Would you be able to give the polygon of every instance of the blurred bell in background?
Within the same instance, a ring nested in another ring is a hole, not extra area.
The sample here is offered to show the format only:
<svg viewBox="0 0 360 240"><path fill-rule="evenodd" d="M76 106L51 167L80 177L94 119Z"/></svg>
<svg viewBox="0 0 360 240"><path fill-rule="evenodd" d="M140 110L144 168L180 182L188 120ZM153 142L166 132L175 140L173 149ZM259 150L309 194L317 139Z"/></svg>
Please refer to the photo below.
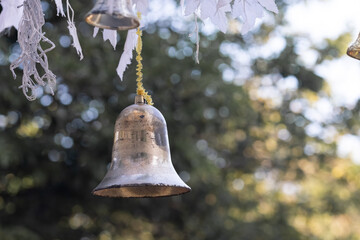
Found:
<svg viewBox="0 0 360 240"><path fill-rule="evenodd" d="M138 27L140 23L138 18L134 13L132 7L133 7L132 0L98 0L95 5L93 9L86 15L85 19L87 23L96 27L105 29L120 30L126 30L133 29Z"/></svg>

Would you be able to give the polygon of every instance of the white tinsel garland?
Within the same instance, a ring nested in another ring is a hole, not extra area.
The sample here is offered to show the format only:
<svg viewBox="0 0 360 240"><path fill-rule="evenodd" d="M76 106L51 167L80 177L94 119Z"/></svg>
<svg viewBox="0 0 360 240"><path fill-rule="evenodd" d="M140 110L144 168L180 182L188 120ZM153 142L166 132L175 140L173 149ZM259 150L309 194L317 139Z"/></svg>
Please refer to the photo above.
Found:
<svg viewBox="0 0 360 240"><path fill-rule="evenodd" d="M55 48L55 44L45 37L44 33L42 31L42 27L45 23L40 1L41 0L26 0L23 4L23 11L18 30L18 41L22 52L18 59L13 62L10 67L15 79L16 75L14 69L22 65L23 71L22 85L20 87L27 99L31 101L36 99L36 88L40 86L48 86L52 92L52 94L56 86L56 77L49 68L46 53ZM44 42L51 44L49 48L44 50L39 43ZM40 75L37 68L38 64L39 64L44 72L44 74Z"/></svg>

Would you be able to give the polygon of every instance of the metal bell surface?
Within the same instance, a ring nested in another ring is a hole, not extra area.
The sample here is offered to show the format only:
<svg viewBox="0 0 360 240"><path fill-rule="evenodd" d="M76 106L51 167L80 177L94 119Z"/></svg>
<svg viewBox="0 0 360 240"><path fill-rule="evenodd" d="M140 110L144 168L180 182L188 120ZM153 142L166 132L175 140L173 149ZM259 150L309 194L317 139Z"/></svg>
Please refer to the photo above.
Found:
<svg viewBox="0 0 360 240"><path fill-rule="evenodd" d="M89 24L99 28L117 30L126 30L136 28L139 26L140 22L136 15L133 12L132 8L133 4L132 5L132 0L98 0L95 5L93 9L89 12L85 18L86 22Z"/></svg>
<svg viewBox="0 0 360 240"><path fill-rule="evenodd" d="M181 179L176 172L172 164L169 145L167 129L165 120L161 113L155 107L145 104L142 96L136 96L135 103L122 111L118 117L116 123L111 165L106 175L102 181L93 191L94 195L110 197L160 197L177 195L189 192L191 189Z"/></svg>
<svg viewBox="0 0 360 240"><path fill-rule="evenodd" d="M348 47L347 51L347 55L356 59L360 60L360 32L358 36L358 37L354 43L349 47Z"/></svg>

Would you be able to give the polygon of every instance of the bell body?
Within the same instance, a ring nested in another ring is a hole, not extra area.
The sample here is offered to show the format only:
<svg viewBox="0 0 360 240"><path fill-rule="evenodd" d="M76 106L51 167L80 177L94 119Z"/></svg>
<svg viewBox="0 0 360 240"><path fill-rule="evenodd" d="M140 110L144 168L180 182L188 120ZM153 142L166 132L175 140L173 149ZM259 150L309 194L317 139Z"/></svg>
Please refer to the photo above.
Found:
<svg viewBox="0 0 360 240"><path fill-rule="evenodd" d="M356 40L347 50L347 55L356 59L360 60L360 33L358 37Z"/></svg>
<svg viewBox="0 0 360 240"><path fill-rule="evenodd" d="M155 108L149 105L143 103L143 98L138 96L139 101L123 110L118 117L115 126L115 133L111 166L103 180L93 191L94 195L113 197L157 197L177 195L185 193L191 190L181 179L176 172L172 164L171 160L167 129L165 120L161 113Z"/></svg>
<svg viewBox="0 0 360 240"><path fill-rule="evenodd" d="M132 5L132 0L98 0L93 9L89 12L85 18L86 22L89 24L99 28L117 30L126 30L136 28L140 25L139 20L133 12L132 8L133 4Z"/></svg>

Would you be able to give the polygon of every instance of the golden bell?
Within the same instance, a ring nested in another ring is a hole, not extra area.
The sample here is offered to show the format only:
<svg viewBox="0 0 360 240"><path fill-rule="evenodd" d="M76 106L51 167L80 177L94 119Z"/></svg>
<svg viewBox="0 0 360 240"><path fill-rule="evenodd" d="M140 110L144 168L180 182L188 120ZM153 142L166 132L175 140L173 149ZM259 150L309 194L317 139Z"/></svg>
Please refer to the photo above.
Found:
<svg viewBox="0 0 360 240"><path fill-rule="evenodd" d="M358 36L358 37L354 43L349 47L348 47L347 51L347 55L356 59L360 60L360 32Z"/></svg>
<svg viewBox="0 0 360 240"><path fill-rule="evenodd" d="M117 30L125 30L137 28L139 26L140 22L136 15L132 12L132 0L98 0L93 9L89 12L85 18L86 22L89 24L99 28Z"/></svg>
<svg viewBox="0 0 360 240"><path fill-rule="evenodd" d="M120 114L117 119L115 127L115 133L111 165L106 175L102 181L93 191L94 195L110 197L158 197L178 195L189 192L192 189L183 182L176 172L172 164L171 160L167 129L165 120L161 113L156 108L144 103L144 98L141 96L136 96L134 104L124 109Z"/></svg>

